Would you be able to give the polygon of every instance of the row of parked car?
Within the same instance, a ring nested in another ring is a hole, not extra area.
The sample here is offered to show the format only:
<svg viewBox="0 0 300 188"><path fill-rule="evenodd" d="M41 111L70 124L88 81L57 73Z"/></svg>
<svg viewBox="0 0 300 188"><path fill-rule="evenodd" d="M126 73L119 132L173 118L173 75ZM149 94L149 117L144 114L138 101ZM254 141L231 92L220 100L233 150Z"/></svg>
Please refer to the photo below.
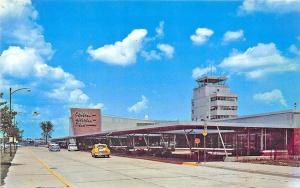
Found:
<svg viewBox="0 0 300 188"><path fill-rule="evenodd" d="M96 157L110 157L111 152L107 145L105 144L94 144L91 151L91 156L95 158ZM52 151L55 152L60 151L60 148L59 144L54 143L50 143L48 146L49 151L52 152ZM68 151L78 151L78 148L76 144L69 144L68 147Z"/></svg>
<svg viewBox="0 0 300 188"><path fill-rule="evenodd" d="M60 151L60 147L59 144L54 143L50 143L48 146L49 151ZM76 144L69 144L68 147L68 151L78 151L78 148Z"/></svg>
<svg viewBox="0 0 300 188"><path fill-rule="evenodd" d="M10 143L5 143L3 147L3 142L2 144L1 142L0 147L1 150L5 148L5 149L9 149L10 147ZM20 144L16 144L16 147L21 147L21 145ZM11 147L15 147L15 145L13 144L11 144Z"/></svg>

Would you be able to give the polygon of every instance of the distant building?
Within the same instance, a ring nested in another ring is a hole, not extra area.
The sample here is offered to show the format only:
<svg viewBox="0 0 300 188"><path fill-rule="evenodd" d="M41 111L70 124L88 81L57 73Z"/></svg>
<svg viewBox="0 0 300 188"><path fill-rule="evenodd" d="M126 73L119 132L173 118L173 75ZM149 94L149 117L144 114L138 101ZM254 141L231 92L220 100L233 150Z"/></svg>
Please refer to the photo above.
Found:
<svg viewBox="0 0 300 188"><path fill-rule="evenodd" d="M231 118L224 120L216 120L216 122L234 123L255 124L260 124L267 125L271 128L279 128L283 126L287 126L291 128L300 128L300 111L298 110L285 110L287 111L282 111L263 113L250 115L238 116L240 117Z"/></svg>
<svg viewBox="0 0 300 188"><path fill-rule="evenodd" d="M237 117L237 107L238 109L237 100L237 94L231 93L230 88L225 85L225 81L227 80L227 77L221 76L205 76L196 80L198 85L193 89L192 108L192 121L199 121L203 119L208 120L213 120L231 118Z"/></svg>

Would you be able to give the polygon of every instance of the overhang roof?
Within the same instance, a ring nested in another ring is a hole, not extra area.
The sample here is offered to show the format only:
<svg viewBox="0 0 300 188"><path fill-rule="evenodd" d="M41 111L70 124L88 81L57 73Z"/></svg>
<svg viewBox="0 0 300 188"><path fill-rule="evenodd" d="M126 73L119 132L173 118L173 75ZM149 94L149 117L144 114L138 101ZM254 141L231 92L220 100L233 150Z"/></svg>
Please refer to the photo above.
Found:
<svg viewBox="0 0 300 188"><path fill-rule="evenodd" d="M202 121L198 122L196 121L182 122L177 122L159 123L154 125L144 126L124 129L104 131L102 132L72 136L63 137L59 138L54 138L51 140L55 141L64 140L74 138L90 137L113 136L118 136L132 134L142 134L161 133L171 131L180 130L203 129L206 125L208 130L209 129L214 130L218 128L221 130L243 130L249 128L294 128L289 125L274 125L266 124L244 123L239 123L217 122L206 122Z"/></svg>

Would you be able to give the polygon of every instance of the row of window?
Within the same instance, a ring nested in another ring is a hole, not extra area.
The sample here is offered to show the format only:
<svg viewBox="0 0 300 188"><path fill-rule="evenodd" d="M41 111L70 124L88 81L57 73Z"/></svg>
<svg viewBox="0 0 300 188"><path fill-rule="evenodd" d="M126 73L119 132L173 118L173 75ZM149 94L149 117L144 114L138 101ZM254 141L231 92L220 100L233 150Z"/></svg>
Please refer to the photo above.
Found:
<svg viewBox="0 0 300 188"><path fill-rule="evenodd" d="M212 111L219 110L237 110L237 106L211 106L210 110Z"/></svg>
<svg viewBox="0 0 300 188"><path fill-rule="evenodd" d="M236 116L224 115L213 115L212 117L211 115L211 120L218 119L232 118Z"/></svg>
<svg viewBox="0 0 300 188"><path fill-rule="evenodd" d="M220 119L233 118L237 116L227 115L214 115L210 116L211 121L212 120ZM192 118L192 121L196 121L199 119L197 118ZM209 116L207 116L207 119L209 119Z"/></svg>
<svg viewBox="0 0 300 188"><path fill-rule="evenodd" d="M196 121L199 120L204 121L203 117L202 119L194 118L192 118L192 121ZM209 116L206 116L206 120L210 119L209 118Z"/></svg>
<svg viewBox="0 0 300 188"><path fill-rule="evenodd" d="M237 98L235 97L227 97L217 96L215 97L211 97L211 101L221 100L222 101L237 101Z"/></svg>

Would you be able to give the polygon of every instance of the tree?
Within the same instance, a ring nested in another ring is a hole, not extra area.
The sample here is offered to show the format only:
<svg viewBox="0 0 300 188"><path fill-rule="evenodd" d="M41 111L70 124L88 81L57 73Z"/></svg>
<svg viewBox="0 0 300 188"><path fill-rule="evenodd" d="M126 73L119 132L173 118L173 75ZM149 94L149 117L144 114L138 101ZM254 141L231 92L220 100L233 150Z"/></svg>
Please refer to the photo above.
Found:
<svg viewBox="0 0 300 188"><path fill-rule="evenodd" d="M1 106L6 104L6 102L0 100L0 108ZM0 92L0 99L2 99L3 95L4 94Z"/></svg>
<svg viewBox="0 0 300 188"><path fill-rule="evenodd" d="M53 125L51 121L44 121L40 123L40 126L43 132L42 133L43 138L45 138L46 142L47 144L48 142L48 138L51 138L51 135L54 129L53 130Z"/></svg>
<svg viewBox="0 0 300 188"><path fill-rule="evenodd" d="M3 93L0 92L0 130L3 134L3 144L7 141L7 137L16 137L17 139L21 139L21 135L23 132L18 128L16 124L14 124L13 120L17 114L17 112L15 111L10 111L8 106L6 102L1 100L3 96ZM4 148L5 150L5 147Z"/></svg>
<svg viewBox="0 0 300 188"><path fill-rule="evenodd" d="M0 93L0 118L1 116L0 125L0 129L3 133L8 135L9 136L15 136L15 134L10 134L12 133L12 132L8 132L8 130L12 130L12 127L17 127L13 124L13 120L17 114L17 112L15 111L10 111L8 105L7 107L7 103L5 101L1 101L2 97L3 97L3 93ZM13 131L13 133L15 133L15 131Z"/></svg>
<svg viewBox="0 0 300 188"><path fill-rule="evenodd" d="M10 112L8 106L3 106L5 107L1 108L1 131L3 131L3 133L8 133L8 128L9 130L12 126L13 128L13 119L16 114L16 112L14 111ZM7 135L11 136L10 134Z"/></svg>

